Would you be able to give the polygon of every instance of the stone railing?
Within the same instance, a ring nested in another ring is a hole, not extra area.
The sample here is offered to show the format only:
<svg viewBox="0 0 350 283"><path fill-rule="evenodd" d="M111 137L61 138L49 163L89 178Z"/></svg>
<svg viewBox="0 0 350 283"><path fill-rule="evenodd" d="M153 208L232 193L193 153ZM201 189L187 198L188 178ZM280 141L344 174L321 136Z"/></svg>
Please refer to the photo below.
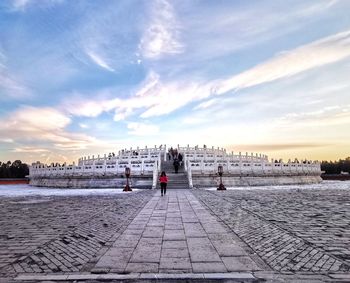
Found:
<svg viewBox="0 0 350 283"><path fill-rule="evenodd" d="M183 154L210 154L223 155L227 155L226 149L217 147L216 149L214 146L210 147L203 146L202 148L198 146L191 147L188 145L185 147L178 145L175 149Z"/></svg>
<svg viewBox="0 0 350 283"><path fill-rule="evenodd" d="M47 165L40 163L33 163L30 167L30 177L60 176L68 175L73 176L92 175L90 176L119 175L124 174L126 167L129 167L132 175L152 175L156 167L157 173L160 169L160 154L156 155L150 154L147 158L142 155L128 158L114 159L93 159L85 160L78 165L72 164L74 165Z"/></svg>
<svg viewBox="0 0 350 283"><path fill-rule="evenodd" d="M158 160L162 153L166 152L166 146L160 145L162 146L151 148L147 148L142 149L136 148L137 149L130 148L129 150L125 149L119 151L117 155L111 154L102 156L98 155L95 157L94 155L85 157L79 158L78 163L79 166L86 165L92 165L97 162L112 161L117 162L121 160L123 161L134 160L140 160L151 161Z"/></svg>
<svg viewBox="0 0 350 283"><path fill-rule="evenodd" d="M294 175L320 175L321 173L320 163L316 162L306 161L300 163L292 162L285 163L281 162L275 162L248 160L242 160L238 161L227 158L212 160L195 160L187 159L186 166L186 170L189 171L189 166L192 175L211 174L217 174L219 164L223 167L224 174L244 176L256 176L283 175L287 176Z"/></svg>
<svg viewBox="0 0 350 283"><path fill-rule="evenodd" d="M183 154L185 158L196 159L194 160L200 159L198 160L205 159L203 160L210 159L215 159L226 158L228 157L234 160L263 160L268 161L268 156L263 154L253 153L248 154L247 151L244 155L240 152L234 154L234 152L229 153L223 148L208 147L204 146L203 148L197 147L199 146L193 147L188 146L186 147L180 147L178 144L177 151Z"/></svg>

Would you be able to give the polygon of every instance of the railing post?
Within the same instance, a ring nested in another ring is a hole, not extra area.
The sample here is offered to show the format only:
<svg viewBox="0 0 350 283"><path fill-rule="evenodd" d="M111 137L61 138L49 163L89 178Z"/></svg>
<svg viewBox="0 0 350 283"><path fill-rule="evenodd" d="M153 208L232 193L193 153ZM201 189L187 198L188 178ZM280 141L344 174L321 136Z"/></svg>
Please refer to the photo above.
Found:
<svg viewBox="0 0 350 283"><path fill-rule="evenodd" d="M157 184L158 174L157 166L154 166L153 171L153 176L152 189L155 189Z"/></svg>
<svg viewBox="0 0 350 283"><path fill-rule="evenodd" d="M189 160L187 160L188 164L187 163L188 171L187 169L188 178L189 186L192 190L193 186L192 173L190 163L189 165Z"/></svg>

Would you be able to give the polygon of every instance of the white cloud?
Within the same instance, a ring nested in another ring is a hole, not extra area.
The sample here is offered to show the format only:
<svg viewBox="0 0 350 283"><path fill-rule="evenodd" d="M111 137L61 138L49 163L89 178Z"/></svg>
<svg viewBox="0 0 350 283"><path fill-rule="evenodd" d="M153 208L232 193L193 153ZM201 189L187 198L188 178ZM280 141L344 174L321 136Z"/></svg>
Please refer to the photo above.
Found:
<svg viewBox="0 0 350 283"><path fill-rule="evenodd" d="M18 9L19 10L24 9L27 4L30 4L28 3L32 0L14 0L13 3L13 5L14 9Z"/></svg>
<svg viewBox="0 0 350 283"><path fill-rule="evenodd" d="M4 55L0 53L0 90L3 90L3 93L8 97L10 97L16 99L27 98L31 97L31 91L26 87L20 81L17 77L10 73L5 64L1 63L1 59L5 60L5 55Z"/></svg>
<svg viewBox="0 0 350 283"><path fill-rule="evenodd" d="M131 108L119 108L114 112L116 112L114 116L114 121L120 121L124 120L133 113L133 109Z"/></svg>
<svg viewBox="0 0 350 283"><path fill-rule="evenodd" d="M31 143L39 141L55 147L57 149L83 149L95 144L98 142L95 138L82 134L71 133L66 131L65 128L71 123L71 119L63 113L55 109L47 107L40 108L34 107L24 106L20 108L4 117L0 126L0 136L6 137L7 140L11 140L19 144Z"/></svg>
<svg viewBox="0 0 350 283"><path fill-rule="evenodd" d="M228 91L241 89L269 82L294 75L301 72L327 64L336 62L350 56L350 30L349 30L328 37L300 47L290 51L281 53L273 58L252 68L219 83L216 90L217 94L222 94Z"/></svg>
<svg viewBox="0 0 350 283"><path fill-rule="evenodd" d="M160 57L165 54L173 54L182 53L184 50L184 46L179 40L180 26L177 21L174 9L168 1L164 0L157 0L152 2L151 21L149 25L146 29L142 37L140 44L140 50L143 56L147 58L155 59Z"/></svg>
<svg viewBox="0 0 350 283"><path fill-rule="evenodd" d="M86 53L94 63L95 63L99 66L111 72L115 72L115 70L111 67L107 63L103 57L99 54L90 50L86 52Z"/></svg>
<svg viewBox="0 0 350 283"><path fill-rule="evenodd" d="M7 143L12 143L15 141L13 139L7 138L0 138L0 142Z"/></svg>
<svg viewBox="0 0 350 283"><path fill-rule="evenodd" d="M140 109L140 118L148 118L168 114L194 101L199 101L216 95L223 94L231 90L238 90L273 81L291 76L344 59L350 55L350 31L346 31L314 42L297 48L287 52L281 53L267 61L230 78L225 80L213 80L208 82L194 81L189 82L187 79L166 82L162 81L160 75L153 71L151 71L134 95L128 98L122 99L106 99L86 101L83 99L78 100L70 99L66 108L71 114L91 117L95 117L106 111L115 110L114 120L117 121L123 120L130 116L135 114L135 110ZM195 110L208 108L215 103L215 99L211 99L203 102L194 108Z"/></svg>
<svg viewBox="0 0 350 283"><path fill-rule="evenodd" d="M15 130L22 129L28 131L39 130L48 131L58 129L62 129L68 125L71 121L71 119L62 113L53 108L47 107L39 108L26 106L22 107L16 111L8 118L3 123L6 127L11 128Z"/></svg>
<svg viewBox="0 0 350 283"><path fill-rule="evenodd" d="M144 136L153 135L158 133L159 132L159 128L158 126L144 123L133 122L129 122L131 123L128 123L127 127L130 131L129 130L129 134L133 135Z"/></svg>
<svg viewBox="0 0 350 283"><path fill-rule="evenodd" d="M298 112L294 112L288 113L275 122L282 125L288 124L287 125L299 126L303 127L312 126L321 127L319 126L342 125L350 125L350 114L349 110L350 108L350 104L348 105L334 105L324 106L323 108L311 111Z"/></svg>
<svg viewBox="0 0 350 283"><path fill-rule="evenodd" d="M39 1L29 0L13 0L12 6L14 11L23 11L30 5L37 5L35 6L42 5L53 5L59 3L61 3L65 0L40 0L40 3Z"/></svg>
<svg viewBox="0 0 350 283"><path fill-rule="evenodd" d="M24 153L38 153L49 152L49 150L35 147L30 147L26 146L28 147L18 147L13 150L13 152Z"/></svg>
<svg viewBox="0 0 350 283"><path fill-rule="evenodd" d="M88 125L83 123L79 123L79 126L84 129L88 129L90 127Z"/></svg>
<svg viewBox="0 0 350 283"><path fill-rule="evenodd" d="M195 107L194 106L194 110L205 109L215 104L218 100L216 99L212 99L205 101L201 103Z"/></svg>
<svg viewBox="0 0 350 283"><path fill-rule="evenodd" d="M139 90L137 91L135 96L138 96L143 97L150 94L150 93L154 87L156 87L160 80L160 76L152 70L151 70L144 81L141 85Z"/></svg>
<svg viewBox="0 0 350 283"><path fill-rule="evenodd" d="M77 95L73 94L70 98L63 103L60 108L64 111L76 116L93 117L98 117L101 113L110 111L114 109L120 105L123 100L117 99L119 98L107 100L109 99L98 98L95 100L89 99L91 100L84 99L81 95ZM98 97L100 94L95 95Z"/></svg>
<svg viewBox="0 0 350 283"><path fill-rule="evenodd" d="M153 103L149 105L148 109L141 114L141 118L147 118L155 116L159 116L170 113L179 108L184 106L193 101L202 99L208 97L210 93L208 85L195 83L181 82L176 82L172 83L167 83L165 84L159 83L156 88L152 91L152 95L156 98Z"/></svg>

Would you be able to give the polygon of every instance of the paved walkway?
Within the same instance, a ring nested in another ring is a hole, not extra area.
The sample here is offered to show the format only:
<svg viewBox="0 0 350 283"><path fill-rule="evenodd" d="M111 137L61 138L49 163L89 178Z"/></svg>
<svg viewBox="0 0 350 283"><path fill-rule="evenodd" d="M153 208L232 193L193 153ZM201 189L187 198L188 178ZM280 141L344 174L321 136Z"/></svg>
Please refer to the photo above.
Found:
<svg viewBox="0 0 350 283"><path fill-rule="evenodd" d="M213 216L201 204L189 190L173 190L168 192L166 196L160 197L158 192L145 206L107 252L100 258L92 272L130 273L146 272L159 273L216 273L246 271L255 271L261 269L235 241L230 232Z"/></svg>
<svg viewBox="0 0 350 283"><path fill-rule="evenodd" d="M219 281L236 282L308 282L350 282L349 231L350 223L349 204L350 196L348 190L279 190L251 190L217 191L169 189L166 196L161 197L159 190L116 195L83 198L77 197L44 198L0 200L0 210L2 214L12 216L0 219L0 282L72 282L76 281L93 282L103 281L154 282L171 282L175 279L185 282L215 282Z"/></svg>

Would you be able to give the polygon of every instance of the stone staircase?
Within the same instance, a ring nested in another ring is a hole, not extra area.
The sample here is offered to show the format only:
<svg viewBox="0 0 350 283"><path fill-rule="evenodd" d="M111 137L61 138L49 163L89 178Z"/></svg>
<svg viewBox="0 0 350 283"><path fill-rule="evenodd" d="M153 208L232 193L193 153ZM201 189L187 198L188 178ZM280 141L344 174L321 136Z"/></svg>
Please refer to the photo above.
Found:
<svg viewBox="0 0 350 283"><path fill-rule="evenodd" d="M167 189L189 189L189 185L188 181L187 174L184 169L184 165L180 166L177 174L175 172L173 164L173 160L170 160L164 161L164 155L161 159L161 169L159 174L163 171L165 171L166 175L167 175L169 180L168 182ZM157 188L161 188L158 180L157 184Z"/></svg>

